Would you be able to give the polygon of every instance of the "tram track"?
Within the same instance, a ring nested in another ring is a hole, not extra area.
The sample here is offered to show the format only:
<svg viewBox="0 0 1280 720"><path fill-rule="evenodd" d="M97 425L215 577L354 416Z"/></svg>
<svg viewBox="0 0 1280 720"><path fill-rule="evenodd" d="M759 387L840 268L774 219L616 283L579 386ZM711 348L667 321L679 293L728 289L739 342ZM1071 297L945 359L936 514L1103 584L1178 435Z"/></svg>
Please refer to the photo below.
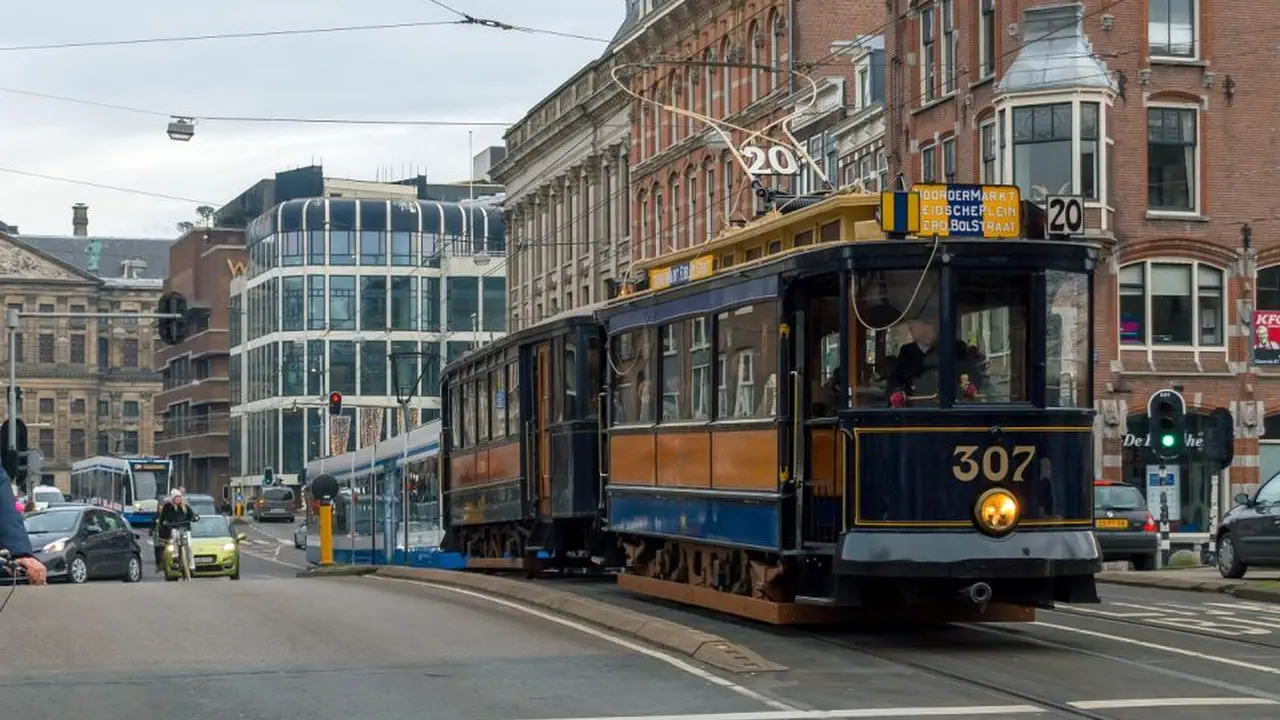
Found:
<svg viewBox="0 0 1280 720"><path fill-rule="evenodd" d="M1210 638L1225 642L1234 643L1257 649L1275 653L1280 652L1280 646L1200 629L1182 627L1130 618L1108 616L1070 610L1056 609L1048 611L1042 611L1056 614L1063 617L1086 619L1155 631L1168 632L1203 638Z"/></svg>

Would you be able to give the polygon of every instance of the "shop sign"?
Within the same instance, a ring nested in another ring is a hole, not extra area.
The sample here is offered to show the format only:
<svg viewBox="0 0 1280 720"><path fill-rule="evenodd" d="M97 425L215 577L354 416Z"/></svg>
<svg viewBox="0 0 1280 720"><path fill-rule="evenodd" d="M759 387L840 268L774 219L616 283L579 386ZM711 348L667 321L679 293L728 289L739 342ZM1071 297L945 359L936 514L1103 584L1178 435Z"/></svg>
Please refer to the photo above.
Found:
<svg viewBox="0 0 1280 720"><path fill-rule="evenodd" d="M714 264L714 255L704 255L686 262L649 271L650 289L659 290L708 277L713 274Z"/></svg>
<svg viewBox="0 0 1280 720"><path fill-rule="evenodd" d="M1253 314L1253 331L1254 335L1253 350L1254 364L1260 366L1280 366L1280 311L1258 311Z"/></svg>
<svg viewBox="0 0 1280 720"><path fill-rule="evenodd" d="M1150 439L1149 435L1138 436L1131 433L1126 433L1123 439L1123 447L1127 448L1134 447L1150 447ZM1203 430L1195 433L1186 432L1184 440L1186 449L1203 449L1204 445L1204 439Z"/></svg>
<svg viewBox="0 0 1280 720"><path fill-rule="evenodd" d="M247 263L241 260L227 259L226 262L232 277L239 277L245 274L247 267Z"/></svg>

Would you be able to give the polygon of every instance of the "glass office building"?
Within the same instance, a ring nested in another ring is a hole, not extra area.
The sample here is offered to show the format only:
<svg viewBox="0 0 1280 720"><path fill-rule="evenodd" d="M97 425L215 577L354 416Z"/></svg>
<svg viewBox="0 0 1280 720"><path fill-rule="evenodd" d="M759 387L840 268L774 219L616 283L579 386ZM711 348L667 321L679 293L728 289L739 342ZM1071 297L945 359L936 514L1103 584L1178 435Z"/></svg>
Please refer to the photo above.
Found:
<svg viewBox="0 0 1280 720"><path fill-rule="evenodd" d="M343 420L333 427L348 426L346 451L389 439L401 431L396 376L403 387L414 386L409 419L412 426L439 417L439 381L442 365L506 332L505 236L501 210L493 201L450 203L420 200L313 198L282 202L250 223L245 236L249 260L245 273L233 281L231 293L231 472L234 485L257 485L266 466L285 482L293 483L307 461L332 454L327 394L336 391L343 394ZM391 355L406 354L393 364Z"/></svg>

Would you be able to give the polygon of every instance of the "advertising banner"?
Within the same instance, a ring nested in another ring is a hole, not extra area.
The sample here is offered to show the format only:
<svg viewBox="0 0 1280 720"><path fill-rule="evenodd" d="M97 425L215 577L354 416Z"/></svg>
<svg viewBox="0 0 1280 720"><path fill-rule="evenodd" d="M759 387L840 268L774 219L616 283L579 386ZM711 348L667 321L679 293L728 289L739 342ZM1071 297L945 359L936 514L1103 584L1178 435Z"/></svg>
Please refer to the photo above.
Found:
<svg viewBox="0 0 1280 720"><path fill-rule="evenodd" d="M1253 357L1255 365L1264 366L1275 366L1280 365L1280 311L1256 311L1253 318L1254 326L1254 338Z"/></svg>

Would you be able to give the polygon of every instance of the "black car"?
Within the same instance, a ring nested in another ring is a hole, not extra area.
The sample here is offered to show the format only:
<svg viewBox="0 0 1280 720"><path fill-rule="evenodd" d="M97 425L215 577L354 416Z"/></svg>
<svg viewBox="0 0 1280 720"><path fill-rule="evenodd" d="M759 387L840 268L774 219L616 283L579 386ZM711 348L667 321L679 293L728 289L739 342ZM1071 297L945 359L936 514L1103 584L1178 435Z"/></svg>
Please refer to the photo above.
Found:
<svg viewBox="0 0 1280 720"><path fill-rule="evenodd" d="M1244 493L1234 496L1235 505L1224 517L1210 537L1210 542L1215 545L1219 572L1224 578L1237 579L1243 577L1249 566L1280 568L1280 472L1270 478L1252 497Z"/></svg>
<svg viewBox="0 0 1280 720"><path fill-rule="evenodd" d="M1159 545L1158 529L1144 497L1136 487L1126 483L1103 481L1095 481L1094 486L1094 505L1095 533L1104 561L1131 561L1135 570L1154 570L1157 564Z"/></svg>
<svg viewBox="0 0 1280 720"><path fill-rule="evenodd" d="M142 578L141 547L137 536L122 515L109 509L86 505L66 505L28 514L24 520L36 557L46 566L50 580L61 579L74 583L83 583L91 579L113 578L135 583Z"/></svg>

